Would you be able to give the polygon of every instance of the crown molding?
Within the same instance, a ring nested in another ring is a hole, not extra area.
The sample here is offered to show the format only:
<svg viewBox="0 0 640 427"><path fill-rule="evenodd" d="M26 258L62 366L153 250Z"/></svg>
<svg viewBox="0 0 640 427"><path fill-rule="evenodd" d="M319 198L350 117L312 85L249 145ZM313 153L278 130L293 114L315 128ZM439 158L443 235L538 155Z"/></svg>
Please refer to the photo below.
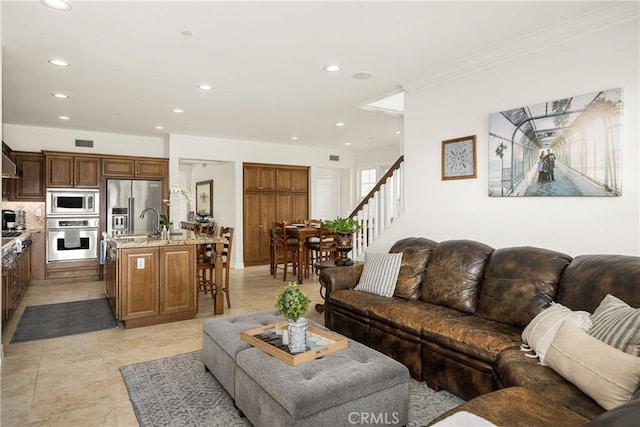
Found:
<svg viewBox="0 0 640 427"><path fill-rule="evenodd" d="M638 21L640 17L640 3L636 1L616 1L586 13L576 16L522 37L489 49L479 54L449 63L426 71L427 77L406 81L399 85L408 93L437 85L496 65L555 45L634 20Z"/></svg>

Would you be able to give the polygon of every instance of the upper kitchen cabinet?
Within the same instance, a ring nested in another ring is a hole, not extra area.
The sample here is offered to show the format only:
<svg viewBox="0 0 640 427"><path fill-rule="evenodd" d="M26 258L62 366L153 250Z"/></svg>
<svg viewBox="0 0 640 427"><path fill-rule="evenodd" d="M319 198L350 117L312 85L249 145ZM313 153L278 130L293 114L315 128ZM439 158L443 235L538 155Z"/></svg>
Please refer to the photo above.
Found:
<svg viewBox="0 0 640 427"><path fill-rule="evenodd" d="M276 192L301 192L305 193L308 192L308 167L302 167L298 168L290 166L286 168L277 168L275 172L276 174Z"/></svg>
<svg viewBox="0 0 640 427"><path fill-rule="evenodd" d="M100 180L100 158L96 157L75 156L65 155L53 155L45 152L46 164L46 187L69 188L99 188Z"/></svg>
<svg viewBox="0 0 640 427"><path fill-rule="evenodd" d="M275 191L275 181L276 171L275 167L255 164L245 164L244 169L244 176L243 178L245 191Z"/></svg>
<svg viewBox="0 0 640 427"><path fill-rule="evenodd" d="M167 176L168 162L166 159L141 158L102 158L102 172L103 176L111 177L134 178L132 177L163 179Z"/></svg>
<svg viewBox="0 0 640 427"><path fill-rule="evenodd" d="M41 153L25 152L15 152L13 153L17 167L22 171L22 175L21 179L14 180L14 190L10 198L11 200L24 201L45 201L45 162L44 157Z"/></svg>

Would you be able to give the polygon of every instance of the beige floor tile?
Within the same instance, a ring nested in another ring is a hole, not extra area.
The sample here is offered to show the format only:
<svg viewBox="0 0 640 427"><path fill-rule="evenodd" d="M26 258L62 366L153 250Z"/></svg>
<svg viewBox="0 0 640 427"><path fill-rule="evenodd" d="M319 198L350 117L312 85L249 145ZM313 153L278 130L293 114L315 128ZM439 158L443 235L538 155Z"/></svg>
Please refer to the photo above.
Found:
<svg viewBox="0 0 640 427"><path fill-rule="evenodd" d="M29 422L40 421L53 418L65 413L82 409L90 409L112 404L112 400L108 383L106 380L93 381L45 390L34 394L32 406L29 416Z"/></svg>
<svg viewBox="0 0 640 427"><path fill-rule="evenodd" d="M104 282L51 283L40 281L29 287L16 312L3 332L4 358L0 371L2 375L2 426L102 426L115 426L125 427L138 426L119 367L202 349L202 325L208 319L217 318L213 314L213 300L207 295L201 295L196 319L132 329L116 328L78 335L18 344L8 344L22 312L27 305L39 305L104 297ZM232 308L228 309L225 302L225 317L256 311L272 310L276 295L286 284L279 274L278 279L270 278L267 265L231 271L231 296ZM321 300L317 275L299 286L312 300L307 317L323 324L323 317L313 309Z"/></svg>
<svg viewBox="0 0 640 427"><path fill-rule="evenodd" d="M50 392L52 389L66 387L90 382L98 380L106 380L107 374L102 358L89 360L48 367L41 367L38 373L35 392L36 396Z"/></svg>

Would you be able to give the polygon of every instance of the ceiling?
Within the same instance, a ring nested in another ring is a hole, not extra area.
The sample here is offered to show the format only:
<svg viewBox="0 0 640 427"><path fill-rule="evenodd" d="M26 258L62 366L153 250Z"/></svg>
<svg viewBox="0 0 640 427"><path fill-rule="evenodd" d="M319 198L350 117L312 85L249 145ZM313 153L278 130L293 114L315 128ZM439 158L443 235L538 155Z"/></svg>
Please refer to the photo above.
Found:
<svg viewBox="0 0 640 427"><path fill-rule="evenodd" d="M158 1L124 2L71 0L71 10L57 11L38 1L1 1L3 58L3 123L151 136L178 134L359 150L400 143L401 115L364 110L361 106L402 91L410 82L419 81L465 60L555 27L613 2L576 1L488 2L475 1L411 2L271 2L217 1L177 2ZM71 66L60 68L47 63L50 58L64 58ZM330 73L322 68L330 64L340 64L342 71ZM364 71L373 75L368 79L355 79L353 75ZM197 88L202 82L214 87L209 92ZM67 94L69 99L57 99L53 93Z"/></svg>

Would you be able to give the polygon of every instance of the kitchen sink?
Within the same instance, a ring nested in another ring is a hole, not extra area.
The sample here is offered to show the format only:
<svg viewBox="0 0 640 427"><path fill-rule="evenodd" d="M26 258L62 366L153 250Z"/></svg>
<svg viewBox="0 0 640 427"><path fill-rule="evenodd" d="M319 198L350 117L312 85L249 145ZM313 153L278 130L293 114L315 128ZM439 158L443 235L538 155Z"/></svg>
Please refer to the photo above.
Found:
<svg viewBox="0 0 640 427"><path fill-rule="evenodd" d="M156 235L138 234L128 234L124 235L120 235L112 236L115 240L130 239L146 239L154 237L156 237Z"/></svg>

